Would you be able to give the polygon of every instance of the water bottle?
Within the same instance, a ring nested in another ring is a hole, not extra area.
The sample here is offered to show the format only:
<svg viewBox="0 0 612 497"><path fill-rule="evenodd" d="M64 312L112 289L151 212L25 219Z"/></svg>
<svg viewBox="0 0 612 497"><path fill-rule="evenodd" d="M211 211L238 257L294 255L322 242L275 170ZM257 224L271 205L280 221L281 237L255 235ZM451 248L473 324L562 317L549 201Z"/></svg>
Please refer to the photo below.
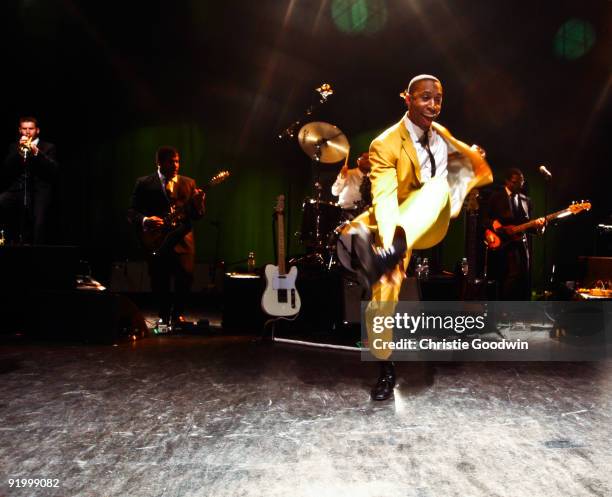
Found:
<svg viewBox="0 0 612 497"><path fill-rule="evenodd" d="M417 279L421 279L422 277L422 273L423 269L420 257L417 257L416 262L415 270L415 274Z"/></svg>
<svg viewBox="0 0 612 497"><path fill-rule="evenodd" d="M159 320L159 321L156 328L156 334L168 334L169 332L169 325L161 320Z"/></svg>
<svg viewBox="0 0 612 497"><path fill-rule="evenodd" d="M252 250L248 255L247 262L247 269L249 273L253 273L255 270L255 265L256 263L255 258L255 254Z"/></svg>
<svg viewBox="0 0 612 497"><path fill-rule="evenodd" d="M468 275L469 267L468 263L467 258L463 257L461 261L461 272L464 277L465 277Z"/></svg>
<svg viewBox="0 0 612 497"><path fill-rule="evenodd" d="M422 267L422 278L424 279L428 279L429 275L429 263L428 258L424 258L423 260Z"/></svg>

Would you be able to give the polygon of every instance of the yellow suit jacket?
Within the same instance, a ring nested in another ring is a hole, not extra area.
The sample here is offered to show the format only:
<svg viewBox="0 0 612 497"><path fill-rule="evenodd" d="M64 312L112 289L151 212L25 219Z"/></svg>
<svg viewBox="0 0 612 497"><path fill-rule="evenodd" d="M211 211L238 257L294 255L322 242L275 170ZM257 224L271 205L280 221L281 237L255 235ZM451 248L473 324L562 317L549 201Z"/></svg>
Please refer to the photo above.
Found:
<svg viewBox="0 0 612 497"><path fill-rule="evenodd" d="M385 248L391 245L396 226L400 224L400 205L404 202L416 191L422 189L421 169L413 143L402 119L373 140L370 147L370 153L373 206L369 216L371 221L374 216L380 242ZM446 128L435 122L431 125L447 143L449 154L447 172L448 194L450 198L450 217L458 216L465 198L472 188L483 186L493 181L492 169L478 151L452 136ZM442 237L446 232L449 220L446 214L447 220L441 219L440 225L446 223Z"/></svg>

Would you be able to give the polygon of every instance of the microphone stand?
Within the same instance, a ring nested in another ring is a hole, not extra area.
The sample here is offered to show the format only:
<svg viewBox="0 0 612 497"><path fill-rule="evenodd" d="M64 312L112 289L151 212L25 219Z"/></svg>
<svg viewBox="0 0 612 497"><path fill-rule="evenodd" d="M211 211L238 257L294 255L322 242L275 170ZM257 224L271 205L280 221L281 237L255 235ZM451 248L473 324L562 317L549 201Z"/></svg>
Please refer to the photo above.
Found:
<svg viewBox="0 0 612 497"><path fill-rule="evenodd" d="M324 259L322 253L322 242L320 239L320 209L319 205L321 201L320 167L321 147L329 140L320 140L316 145L316 150L312 160L312 164L315 169L315 181L314 185L315 195L315 253L309 255L314 256L317 264L324 265ZM293 139L301 127L303 121L311 117L317 108L326 103L329 96L334 93L330 85L325 83L315 90L319 94L319 98L308 107L300 118L291 124L278 135L278 139ZM288 226L288 233L292 232ZM307 256L299 259L310 258Z"/></svg>
<svg viewBox="0 0 612 497"><path fill-rule="evenodd" d="M30 214L29 210L30 200L30 174L28 156L28 149L23 150L22 160L24 171L23 196L23 208L21 216L19 239L18 245L25 245L26 241L26 232ZM19 154L19 147L18 152Z"/></svg>
<svg viewBox="0 0 612 497"><path fill-rule="evenodd" d="M549 271L548 270L548 252L547 247L548 243L548 221L545 219L548 212L548 207L550 183L551 177L549 176L545 176L544 204L545 220L544 227L543 252L543 275L544 285L543 292L544 298L546 301L550 293L550 285L552 282L552 273L550 282L548 278Z"/></svg>
<svg viewBox="0 0 612 497"><path fill-rule="evenodd" d="M327 102L328 97L333 94L333 91L329 85L324 84L315 90L320 94L318 100L310 105L299 119L292 123L278 135L278 139L292 139L300 128L303 121L311 116L318 107Z"/></svg>

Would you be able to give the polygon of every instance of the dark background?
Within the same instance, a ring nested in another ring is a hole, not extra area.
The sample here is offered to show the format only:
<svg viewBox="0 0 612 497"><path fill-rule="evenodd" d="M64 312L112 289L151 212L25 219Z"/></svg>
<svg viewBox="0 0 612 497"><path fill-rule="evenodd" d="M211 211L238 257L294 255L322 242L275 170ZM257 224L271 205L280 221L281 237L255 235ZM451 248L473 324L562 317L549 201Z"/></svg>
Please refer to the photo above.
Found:
<svg viewBox="0 0 612 497"><path fill-rule="evenodd" d="M573 2L520 1L410 0L206 2L202 1L96 2L26 0L2 3L1 19L3 75L1 135L7 146L14 138L18 116L32 114L40 118L41 138L56 143L62 169L60 223L54 235L59 242L81 245L93 260L105 262L138 257L137 244L124 217L135 178L153 171L154 150L161 144L174 144L182 152L182 173L203 183L220 169L229 169L233 176L209 192L207 217L197 227L198 259L207 263L220 258L231 264L255 250L258 264L273 261L272 209L278 194L286 194L290 234L299 230L302 200L311 193L313 173L309 160L295 141L279 141L277 135L315 101L314 89L324 82L332 83L335 95L311 117L337 125L351 141L351 162L379 131L398 121L405 109L398 95L412 76L424 72L437 75L444 83L445 99L440 121L462 140L484 146L498 180L506 167L520 167L525 173L538 215L544 213L544 183L536 168L545 163L553 173L547 211L562 209L572 200L591 199L594 209L548 231L549 254L564 267L578 256L602 251L594 226L611 216L611 112L609 102L612 53L612 2L605 0ZM583 57L572 59L562 56L569 48L555 41L562 24L571 19L585 20L594 28L595 41ZM444 262L449 267L464 254L462 219L454 222L444 247ZM323 166L323 178L329 185L342 164ZM536 264L541 264L543 238L535 240ZM346 32L337 26L344 21L355 24L358 31ZM303 250L292 236L288 252L297 253Z"/></svg>

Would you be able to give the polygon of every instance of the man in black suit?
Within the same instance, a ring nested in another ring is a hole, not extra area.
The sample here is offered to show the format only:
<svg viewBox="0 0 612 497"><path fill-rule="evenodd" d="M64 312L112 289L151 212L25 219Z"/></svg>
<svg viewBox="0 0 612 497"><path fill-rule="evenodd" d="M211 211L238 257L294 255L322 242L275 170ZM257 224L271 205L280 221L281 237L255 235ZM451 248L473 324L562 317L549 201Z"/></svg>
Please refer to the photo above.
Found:
<svg viewBox="0 0 612 497"><path fill-rule="evenodd" d="M531 266L529 245L527 237L524 233L516 234L513 239L505 236L504 227L514 226L528 222L531 217L532 207L530 198L521 192L524 185L524 176L520 169L512 168L507 171L503 188L490 196L484 219L484 227L496 233L501 238L502 246L496 250L489 250L488 259L488 275L493 279L497 280L500 300L512 301L531 300L531 286L530 275ZM537 228L527 231L531 234L540 234L543 230L544 218L538 218L536 222Z"/></svg>
<svg viewBox="0 0 612 497"><path fill-rule="evenodd" d="M165 323L181 321L185 300L191 288L193 281L195 254L195 245L191 222L204 216L205 193L197 188L194 179L178 175L180 164L179 152L173 147L163 146L157 150L156 157L157 171L150 175L138 178L132 196L128 219L137 229L144 246L148 253L148 263L152 289L158 300L159 317ZM170 284L174 276L174 296L170 295Z"/></svg>
<svg viewBox="0 0 612 497"><path fill-rule="evenodd" d="M48 241L48 225L50 208L59 168L56 158L56 147L51 143L41 141L39 137L40 131L36 117L20 117L18 126L19 140L11 145L0 172L0 226L6 229L8 238L21 243L43 244Z"/></svg>

